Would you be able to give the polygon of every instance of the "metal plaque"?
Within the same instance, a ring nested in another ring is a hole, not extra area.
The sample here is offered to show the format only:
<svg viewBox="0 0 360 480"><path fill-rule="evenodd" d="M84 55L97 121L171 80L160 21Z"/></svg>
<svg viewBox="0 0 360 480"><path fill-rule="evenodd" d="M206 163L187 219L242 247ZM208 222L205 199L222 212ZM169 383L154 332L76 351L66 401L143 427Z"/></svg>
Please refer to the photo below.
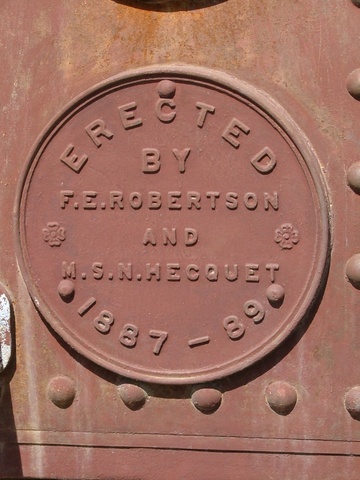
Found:
<svg viewBox="0 0 360 480"><path fill-rule="evenodd" d="M279 345L294 329L310 309L325 276L329 232L326 196L317 159L308 141L284 110L266 95L234 78L208 70L172 66L138 70L108 80L75 99L46 129L31 154L18 196L19 246L22 270L34 302L44 317L61 337L76 350L99 365L128 377L158 383L195 383L221 378L249 366Z"/></svg>

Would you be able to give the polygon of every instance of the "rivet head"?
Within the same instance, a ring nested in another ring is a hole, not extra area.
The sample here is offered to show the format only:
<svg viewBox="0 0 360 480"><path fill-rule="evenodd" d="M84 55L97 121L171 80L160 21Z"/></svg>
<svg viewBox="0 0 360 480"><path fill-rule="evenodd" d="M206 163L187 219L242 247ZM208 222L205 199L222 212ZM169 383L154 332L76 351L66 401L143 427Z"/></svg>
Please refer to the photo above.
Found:
<svg viewBox="0 0 360 480"><path fill-rule="evenodd" d="M349 280L355 287L359 287L360 285L360 254L354 254L348 261L346 265L346 269L345 271L346 275Z"/></svg>
<svg viewBox="0 0 360 480"><path fill-rule="evenodd" d="M355 386L348 391L345 396L344 403L345 403L345 407L349 414L355 419L360 420L360 386Z"/></svg>
<svg viewBox="0 0 360 480"><path fill-rule="evenodd" d="M127 407L132 410L138 410L143 407L147 400L148 396L145 390L137 385L131 384L123 384L118 387L119 396Z"/></svg>
<svg viewBox="0 0 360 480"><path fill-rule="evenodd" d="M283 301L285 296L285 292L284 287L278 284L272 284L267 288L266 293L268 299L270 303L277 306L282 304Z"/></svg>
<svg viewBox="0 0 360 480"><path fill-rule="evenodd" d="M173 98L176 92L176 87L175 83L169 80L163 80L158 83L157 87L157 91L158 93L161 98Z"/></svg>
<svg viewBox="0 0 360 480"><path fill-rule="evenodd" d="M360 162L354 162L349 168L347 174L347 182L354 192L359 193L360 193Z"/></svg>
<svg viewBox="0 0 360 480"><path fill-rule="evenodd" d="M347 82L347 89L351 96L358 100L360 100L360 68L355 70L349 75Z"/></svg>
<svg viewBox="0 0 360 480"><path fill-rule="evenodd" d="M196 391L192 394L191 400L193 404L197 409L203 413L212 413L216 411L220 406L222 399L222 394L219 390L211 388L203 388Z"/></svg>
<svg viewBox="0 0 360 480"><path fill-rule="evenodd" d="M65 301L70 301L73 299L75 291L75 287L74 283L70 280L66 279L61 281L60 282L58 286L58 292L61 298Z"/></svg>
<svg viewBox="0 0 360 480"><path fill-rule="evenodd" d="M59 375L51 379L48 385L47 393L50 399L56 406L60 408L65 409L71 406L73 402L76 395L76 391L75 382L69 377L63 375Z"/></svg>
<svg viewBox="0 0 360 480"><path fill-rule="evenodd" d="M271 409L275 412L280 415L288 415L294 408L297 402L297 393L294 387L288 383L284 381L277 381L270 384L266 389L265 394L266 400Z"/></svg>

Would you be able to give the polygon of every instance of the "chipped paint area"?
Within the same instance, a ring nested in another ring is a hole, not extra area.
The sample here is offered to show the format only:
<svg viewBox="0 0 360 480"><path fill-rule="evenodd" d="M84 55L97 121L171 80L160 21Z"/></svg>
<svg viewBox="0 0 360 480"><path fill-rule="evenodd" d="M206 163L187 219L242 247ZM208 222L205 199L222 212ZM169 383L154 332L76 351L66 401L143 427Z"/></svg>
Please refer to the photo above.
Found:
<svg viewBox="0 0 360 480"><path fill-rule="evenodd" d="M3 371L7 366L10 360L11 354L11 332L10 315L11 317L10 308L10 303L6 295L2 294L0 297L0 371Z"/></svg>

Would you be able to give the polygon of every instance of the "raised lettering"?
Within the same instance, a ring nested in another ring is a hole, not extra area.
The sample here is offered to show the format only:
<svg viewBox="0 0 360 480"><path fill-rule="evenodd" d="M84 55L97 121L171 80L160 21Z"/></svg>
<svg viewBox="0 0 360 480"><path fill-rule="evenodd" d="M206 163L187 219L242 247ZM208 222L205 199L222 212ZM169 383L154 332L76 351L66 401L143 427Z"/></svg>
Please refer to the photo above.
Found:
<svg viewBox="0 0 360 480"><path fill-rule="evenodd" d="M136 102L131 102L129 103L118 107L119 114L124 128L126 130L137 127L142 125L142 121L141 117L135 118L135 111L137 107L137 106Z"/></svg>
<svg viewBox="0 0 360 480"><path fill-rule="evenodd" d="M231 272L229 265L226 264L225 267L225 278L230 281L234 281L238 279L238 265L236 264L233 265L233 269Z"/></svg>
<svg viewBox="0 0 360 480"><path fill-rule="evenodd" d="M169 210L181 210L181 204L179 204L177 203L177 199L181 198L181 192L177 191L172 191L168 192L168 206Z"/></svg>
<svg viewBox="0 0 360 480"><path fill-rule="evenodd" d="M187 208L191 210L193 206L197 209L199 210L201 208L200 204L201 198L201 196L199 192L187 192Z"/></svg>
<svg viewBox="0 0 360 480"><path fill-rule="evenodd" d="M216 199L220 197L220 192L207 192L206 195L207 198L210 198L210 201L211 209L214 210L216 209Z"/></svg>
<svg viewBox="0 0 360 480"><path fill-rule="evenodd" d="M120 208L118 209L123 209L124 207L122 202L123 198L123 196L122 192L118 191L110 191L110 207L111 209L115 209L115 205L116 205Z"/></svg>
<svg viewBox="0 0 360 480"><path fill-rule="evenodd" d="M152 191L151 190L148 194L148 205L149 209L158 210L161 206L162 205L161 194L160 192Z"/></svg>
<svg viewBox="0 0 360 480"><path fill-rule="evenodd" d="M239 133L243 133L247 136L250 132L250 128L239 120L234 117L229 124L225 129L222 135L222 138L235 148L239 148L240 144L241 143L237 140L241 134Z"/></svg>
<svg viewBox="0 0 360 480"><path fill-rule="evenodd" d="M60 191L60 205L62 209L65 209L65 207L68 203L69 205L69 199L73 197L74 197L74 191L70 190L66 190L64 191Z"/></svg>
<svg viewBox="0 0 360 480"><path fill-rule="evenodd" d="M190 148L186 148L181 151L177 149L173 149L172 151L174 155L178 162L178 166L180 174L185 172L185 163L188 158L190 154L191 150Z"/></svg>
<svg viewBox="0 0 360 480"><path fill-rule="evenodd" d="M244 197L244 203L247 209L250 210L254 210L257 208L258 202L257 196L255 193L251 192L247 193L246 193Z"/></svg>
<svg viewBox="0 0 360 480"><path fill-rule="evenodd" d="M156 241L152 228L147 228L144 234L143 241L143 243L145 246L149 244L149 243L154 246L156 245Z"/></svg>
<svg viewBox="0 0 360 480"><path fill-rule="evenodd" d="M274 153L269 147L265 147L256 155L250 160L251 163L258 172L262 174L267 174L271 172L275 168L277 161Z"/></svg>
<svg viewBox="0 0 360 480"><path fill-rule="evenodd" d="M212 264L209 264L205 266L205 276L208 280L213 282L218 280L218 268L216 265Z"/></svg>
<svg viewBox="0 0 360 480"><path fill-rule="evenodd" d="M237 209L238 205L238 194L234 192L228 192L225 197L226 199L226 207L231 210L233 210Z"/></svg>
<svg viewBox="0 0 360 480"><path fill-rule="evenodd" d="M94 210L97 208L97 204L96 202L92 202L92 198L93 199L97 197L97 192L93 191L84 191L83 194L83 208L86 210Z"/></svg>
<svg viewBox="0 0 360 480"><path fill-rule="evenodd" d="M185 232L184 230L185 236L185 245L188 246L192 246L196 244L198 240L198 233L196 229L190 228L185 228Z"/></svg>
<svg viewBox="0 0 360 480"><path fill-rule="evenodd" d="M98 280L102 279L104 274L103 269L103 264L100 262L96 262L92 264L92 266L93 278Z"/></svg>
<svg viewBox="0 0 360 480"><path fill-rule="evenodd" d="M167 228L163 228L163 245L168 245L169 242L172 245L176 245L177 241L176 234L176 228L172 228L171 231Z"/></svg>
<svg viewBox="0 0 360 480"><path fill-rule="evenodd" d="M274 192L273 195L268 194L270 193L265 192L264 195L264 206L265 210L269 210L270 204L272 208L277 211L279 207L278 198L278 192Z"/></svg>
<svg viewBox="0 0 360 480"><path fill-rule="evenodd" d="M210 114L214 114L215 112L215 107L211 105L209 105L205 103L200 102L196 102L196 108L200 109L199 116L197 121L197 125L200 129L201 128L203 127L208 113Z"/></svg>
<svg viewBox="0 0 360 480"><path fill-rule="evenodd" d="M197 265L193 264L189 264L186 268L186 274L187 278L191 281L197 281L199 277L199 268Z"/></svg>
<svg viewBox="0 0 360 480"><path fill-rule="evenodd" d="M60 157L60 160L76 173L80 173L80 172L88 160L88 155L84 154L80 157L79 157L75 154L73 154L74 149L74 145L70 143L66 148Z"/></svg>
<svg viewBox="0 0 360 480"><path fill-rule="evenodd" d="M76 264L74 261L70 263L63 261L62 264L62 276L64 279L69 278L76 279Z"/></svg>
<svg viewBox="0 0 360 480"><path fill-rule="evenodd" d="M176 110L175 112L176 105L173 100L165 99L160 99L157 101L156 108L156 114L159 120L164 123L170 123L175 119L176 115ZM167 110L170 109L170 111L165 112L163 107L168 107Z"/></svg>
<svg viewBox="0 0 360 480"><path fill-rule="evenodd" d="M161 167L160 158L160 153L157 149L151 148L144 148L142 151L142 171L145 173L155 173L159 172Z"/></svg>
<svg viewBox="0 0 360 480"><path fill-rule="evenodd" d="M133 271L132 269L132 265L131 263L127 263L126 265L122 263L119 263L118 266L118 276L119 280L123 280L125 278L129 279L127 280L132 280Z"/></svg>
<svg viewBox="0 0 360 480"><path fill-rule="evenodd" d="M177 272L179 269L180 271L180 264L176 263L168 263L167 266L167 280L170 281L180 281L180 276Z"/></svg>
<svg viewBox="0 0 360 480"><path fill-rule="evenodd" d="M259 277L256 273L259 269L259 265L257 264L245 264L245 276L246 282L258 283L259 281Z"/></svg>
<svg viewBox="0 0 360 480"><path fill-rule="evenodd" d="M130 199L129 199L131 207L136 210L140 209L142 205L142 197L141 193L137 192L134 192L130 194Z"/></svg>
<svg viewBox="0 0 360 480"><path fill-rule="evenodd" d="M158 282L160 279L160 265L161 264L157 263L152 267L150 263L147 263L146 266L146 278L149 282L151 280L153 276L155 277Z"/></svg>
<svg viewBox="0 0 360 480"><path fill-rule="evenodd" d="M98 138L102 136L108 139L112 139L114 134L109 130L106 127L104 120L100 119L97 119L88 125L85 129L86 132L89 136L97 148L100 148L102 145L102 141Z"/></svg>
<svg viewBox="0 0 360 480"><path fill-rule="evenodd" d="M266 270L268 270L270 274L270 280L273 284L275 281L275 271L279 271L280 266L278 265L280 264L270 263L268 264L266 264Z"/></svg>

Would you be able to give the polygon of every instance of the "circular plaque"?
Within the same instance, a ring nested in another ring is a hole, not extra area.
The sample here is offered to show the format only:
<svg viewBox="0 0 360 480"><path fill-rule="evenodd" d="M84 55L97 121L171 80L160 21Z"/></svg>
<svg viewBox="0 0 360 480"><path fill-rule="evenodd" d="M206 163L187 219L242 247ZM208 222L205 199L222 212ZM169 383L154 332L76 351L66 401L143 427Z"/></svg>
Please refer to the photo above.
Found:
<svg viewBox="0 0 360 480"><path fill-rule="evenodd" d="M221 378L249 366L279 345L307 314L325 275L329 233L326 197L317 159L307 140L285 111L266 95L234 78L208 70L175 66L162 66L130 72L110 79L76 98L47 128L31 155L18 194L19 256L27 285L37 308L61 337L76 350L101 366L125 376L150 382L175 384L201 382Z"/></svg>

